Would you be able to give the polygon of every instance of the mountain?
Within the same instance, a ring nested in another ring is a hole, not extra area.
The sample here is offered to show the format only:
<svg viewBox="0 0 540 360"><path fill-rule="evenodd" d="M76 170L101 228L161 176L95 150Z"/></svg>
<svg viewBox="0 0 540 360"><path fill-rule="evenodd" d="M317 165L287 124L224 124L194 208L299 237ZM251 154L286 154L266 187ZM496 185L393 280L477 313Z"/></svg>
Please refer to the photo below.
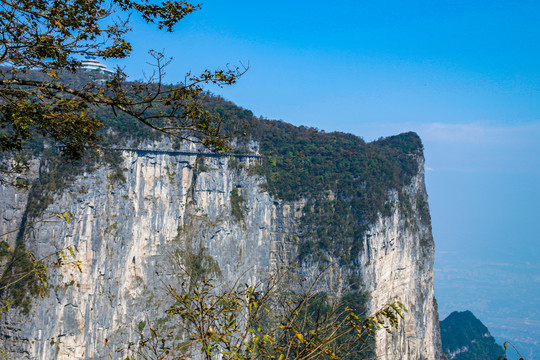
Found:
<svg viewBox="0 0 540 360"><path fill-rule="evenodd" d="M505 354L504 350L500 345L496 344L495 340L489 332L486 326L469 311L460 312L454 311L447 318L440 322L440 327L443 351L449 356L450 360L486 360L491 359L495 360L500 356Z"/></svg>
<svg viewBox="0 0 540 360"><path fill-rule="evenodd" d="M368 143L350 134L324 132L281 122L257 119L248 111L215 97L210 102L225 118L245 122L249 136L237 139L235 154L204 154L192 143L178 143L145 131L129 131L130 126L107 114L102 114L107 123L104 155L98 158L90 156L75 166L65 164L50 147L36 153L29 173L21 181L30 184L28 192L0 184L0 233L27 226L6 236L5 247L16 250L2 254L2 264L10 263L13 271L24 266L13 256L29 250L39 258L76 245L81 271L69 266L49 268L49 288L41 300L29 281L10 293L19 303L0 317L0 346L10 359L102 359L117 353L125 357L126 349L119 345L138 342L137 328L143 323L153 322L170 329L175 329L164 312L172 303L166 284L181 286L174 264L188 263L188 254L201 254L224 282L254 283L280 268L286 267L308 281L318 278L324 291L336 296L345 296L363 304L367 315L399 300L408 311L398 329L391 334L381 330L376 334L374 352L378 359L397 360L441 359L442 355L433 282L434 248L424 176L423 148L419 137L411 132ZM74 221L37 221L58 212L71 212Z"/></svg>

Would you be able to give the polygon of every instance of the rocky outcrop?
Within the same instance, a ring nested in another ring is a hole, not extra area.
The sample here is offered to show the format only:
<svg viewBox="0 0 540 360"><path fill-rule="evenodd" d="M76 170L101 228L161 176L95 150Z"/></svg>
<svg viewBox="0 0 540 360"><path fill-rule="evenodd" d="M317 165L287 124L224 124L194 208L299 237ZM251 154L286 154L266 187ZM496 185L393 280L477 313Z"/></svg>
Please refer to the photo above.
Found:
<svg viewBox="0 0 540 360"><path fill-rule="evenodd" d="M424 214L415 206L418 202L428 204L424 181L423 159L419 158L419 172L412 182L405 190L407 204L401 204L397 191L391 193L390 197L393 210L389 217L380 217L376 223L371 225L364 239L364 252L360 254L361 262L364 266L362 273L362 278L367 291L370 295L370 306L372 310L379 309L386 304L397 301L403 303L407 311L401 326L390 334L381 330L376 334L377 350L377 359L391 360L396 359L442 359L437 310L433 289L434 245L429 218L423 218ZM410 212L403 212L404 205L411 205Z"/></svg>
<svg viewBox="0 0 540 360"><path fill-rule="evenodd" d="M469 311L460 312L454 311L447 318L440 322L442 344L443 350L450 360L472 360L495 359L505 356L505 351L502 346L498 345L489 332L486 326Z"/></svg>
<svg viewBox="0 0 540 360"><path fill-rule="evenodd" d="M35 300L28 314L15 310L3 313L0 325L1 345L9 359L88 359L121 358L127 344L138 340L137 327L141 322L158 321L164 317L164 310L172 303L167 291L167 285L180 286L176 267L188 251L204 251L226 282L242 278L249 282L259 280L270 270L283 265L293 265L304 274L311 273L316 266L308 261L298 263L295 251L304 201L279 201L263 190L266 179L249 171L261 161L256 158L214 157L131 151L122 151L124 179L112 176L112 169L104 165L79 176L48 205L43 215L67 211L73 213L73 221L68 223L60 219L33 224L22 235L27 248L40 258L74 245L77 249L76 258L81 267L67 265L51 269L49 276L49 291L45 298ZM368 229L362 240L364 245L356 266L342 271L335 265L327 280L334 285L344 283L351 274L358 275L370 296L368 307L372 312L393 301L401 301L408 311L403 324L394 334L378 333L376 353L380 359L426 360L441 358L437 313L433 295L433 243L429 220L418 204L427 204L423 175L423 159L418 157L420 171L405 189L398 189L388 194L392 210L389 216L380 216ZM0 212L1 229L16 228L24 216L25 195L4 189ZM407 194L405 198L398 196L398 191Z"/></svg>

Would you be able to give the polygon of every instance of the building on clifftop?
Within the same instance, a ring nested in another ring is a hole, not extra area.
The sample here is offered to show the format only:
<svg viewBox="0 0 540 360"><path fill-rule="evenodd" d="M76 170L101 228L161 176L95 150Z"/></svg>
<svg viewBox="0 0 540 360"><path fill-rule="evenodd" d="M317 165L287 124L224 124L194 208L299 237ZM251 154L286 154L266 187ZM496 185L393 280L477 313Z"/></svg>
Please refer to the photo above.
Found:
<svg viewBox="0 0 540 360"><path fill-rule="evenodd" d="M114 71L107 68L107 66L98 61L95 57L86 57L85 59L81 61L81 66L80 68L86 71L96 71L100 73L110 75L114 74Z"/></svg>

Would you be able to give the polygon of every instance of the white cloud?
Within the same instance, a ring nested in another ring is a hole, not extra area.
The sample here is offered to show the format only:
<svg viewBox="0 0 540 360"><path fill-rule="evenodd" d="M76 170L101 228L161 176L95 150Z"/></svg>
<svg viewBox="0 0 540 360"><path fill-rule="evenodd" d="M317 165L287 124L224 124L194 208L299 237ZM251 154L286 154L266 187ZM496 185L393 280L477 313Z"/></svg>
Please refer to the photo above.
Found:
<svg viewBox="0 0 540 360"><path fill-rule="evenodd" d="M420 122L373 123L360 123L354 132L363 136L366 141L374 140L380 137L395 135L403 132L414 131L418 133L424 142L439 142L445 143L490 145L501 144L505 144L509 145L516 144L527 144L540 146L540 121L524 123L504 124L499 122L481 121L476 122L462 123L450 123L434 122L430 123Z"/></svg>
<svg viewBox="0 0 540 360"><path fill-rule="evenodd" d="M540 122L511 125L504 125L485 122L474 122L476 123L456 124L434 123L424 124L420 124L417 131L422 138L424 142L443 142L473 144L483 144L490 145L501 144L505 145L518 144L540 144Z"/></svg>
<svg viewBox="0 0 540 360"><path fill-rule="evenodd" d="M367 141L373 140L383 136L389 136L413 130L419 134L425 146L426 171L430 173L443 171L475 173L536 173L540 173L540 143L540 121L516 124L487 121L478 121L467 123L450 123L434 122L430 123L412 122L388 123L368 123L359 125L357 133L362 134Z"/></svg>

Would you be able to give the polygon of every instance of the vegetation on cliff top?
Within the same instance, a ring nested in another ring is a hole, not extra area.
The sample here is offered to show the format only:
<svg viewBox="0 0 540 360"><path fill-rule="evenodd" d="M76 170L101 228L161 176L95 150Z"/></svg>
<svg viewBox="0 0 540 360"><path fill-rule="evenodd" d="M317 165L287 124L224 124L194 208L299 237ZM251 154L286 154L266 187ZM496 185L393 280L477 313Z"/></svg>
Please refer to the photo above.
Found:
<svg viewBox="0 0 540 360"><path fill-rule="evenodd" d="M390 216L393 207L388 201L389 191L398 190L401 206L408 216L413 206L417 207L422 215L422 221L429 224L429 215L424 199L408 199L402 191L403 187L409 184L418 170L418 157L422 156L423 146L417 134L410 132L368 143L355 135L338 132L329 133L302 126L298 127L284 122L253 118L250 111L242 109L218 97L211 97L207 103L219 113L235 122L248 123L248 137L239 140L244 143L250 139L260 142L260 151L264 156L262 164L255 170L266 178L265 189L277 198L287 201L305 199L307 203L302 210L302 232L299 236L300 259L309 256L322 259L329 253L338 257L343 265L353 265L362 246L362 236L367 228L379 215Z"/></svg>
<svg viewBox="0 0 540 360"><path fill-rule="evenodd" d="M413 205L421 212L423 221L429 224L429 215L424 199L408 199L401 190L409 183L418 170L418 156L422 156L423 147L419 137L411 132L368 143L355 135L338 132L326 133L313 128L295 126L282 122L255 118L251 111L243 109L217 96L208 95L205 100L207 108L227 119L227 125L235 127L243 123L247 128L247 136L239 138L237 151L246 153L245 144L251 139L260 142L260 151L264 156L262 163L249 170L266 178L265 189L278 199L289 201L304 199L308 202L302 209L302 232L298 238L301 259L307 256L325 259L326 254L336 255L343 265L352 265L362 246L361 240L366 228L381 214L385 216L391 215L393 204L388 202L389 190L398 190L402 208L409 216ZM95 113L105 125L100 134L104 144L122 144L130 141L135 144L148 140L154 141L162 138L162 134L142 125L136 120L126 115L115 116L110 109L102 108ZM238 221L242 216L235 205L234 218ZM232 204L238 205L235 197Z"/></svg>
<svg viewBox="0 0 540 360"><path fill-rule="evenodd" d="M119 153L85 156L86 150L102 140L104 145L119 144L123 140L157 140L165 133L175 138L200 143L211 149L228 150L227 138L239 123L251 124L251 137L260 142L265 159L259 171L267 180L266 188L274 197L289 201L303 198L309 200L303 219L306 243L317 238L319 249L337 253L346 264L354 260L344 257L358 241L365 225L386 208L385 200L390 189L399 188L410 180L416 170L414 159L408 158L422 148L418 138L411 134L367 144L353 135L337 133L327 134L311 129L253 118L251 112L236 107L230 112L219 106L228 103L217 97L206 97L201 84L230 85L244 72L239 68L213 71L205 70L199 75L188 74L182 84L162 86L164 56L153 52L158 75L147 83L127 82L120 68L111 78L92 79L90 74L75 72L81 63L78 57L85 55L124 59L132 49L125 36L130 30L127 21L108 21L116 9L138 13L146 20L170 31L174 24L199 7L183 1L166 1L161 4L127 0L61 2L45 0L3 4L0 17L3 21L4 37L0 44L4 51L0 58L0 80L1 112L0 151L13 154L34 150L41 153L40 177L32 183L24 218L39 218L54 199L75 177L92 168L102 159L112 167L111 183L125 181ZM356 304L358 309L364 309L366 295L356 289L342 298L345 302L332 312L330 300L325 295L286 302L288 306L295 305L287 322L270 330L253 349L270 358L292 354L295 359L336 358L356 358L365 342L377 328L391 329L397 325L402 308L391 303L363 322L347 305ZM13 274L32 274L38 264L26 250L24 240L24 221L14 251L5 243L0 244L3 257L10 258L0 280L0 296L9 295L28 313L32 295L41 293L38 281L46 289L45 270L27 281L9 282ZM219 298L210 298L210 303L219 307L231 295L232 308L219 313L232 316L196 334L207 359L211 359L212 340L221 346L221 355L230 355L231 359L253 358L229 350L231 341L238 337L232 332L239 331L234 316L244 316L247 312L235 305L244 299L248 315L257 305L258 291L246 290L250 297L238 296L234 289ZM193 303L207 305L196 292L187 296L174 296L176 303L169 311L185 319L192 314L189 307ZM231 195L233 216L237 222L243 219L245 208L242 194L235 188ZM43 141L61 142L62 153L76 163L64 163L53 146L47 149ZM246 340L256 339L261 329L246 327ZM314 328L305 331L295 323L300 313L303 327L307 324ZM212 334L229 320L220 339ZM193 266L202 271L200 258L191 258ZM340 351L358 342L350 353ZM240 343L238 350L245 349L246 343ZM145 327L141 322L138 330L143 331Z"/></svg>
<svg viewBox="0 0 540 360"><path fill-rule="evenodd" d="M353 263L362 245L361 238L368 224L372 224L379 215L390 215L392 204L387 203L390 190L400 190L401 201L407 201L401 191L418 171L418 164L416 156L421 154L422 146L419 137L413 133L402 134L370 143L366 143L360 138L350 134L340 133L326 133L309 128L293 126L282 122L262 121L262 126L255 129L254 137L259 137L261 144L261 152L265 155L261 169L267 180L267 188L274 196L286 200L306 199L307 203L303 210L300 249L300 256L321 256L327 251L339 257L344 265Z"/></svg>

